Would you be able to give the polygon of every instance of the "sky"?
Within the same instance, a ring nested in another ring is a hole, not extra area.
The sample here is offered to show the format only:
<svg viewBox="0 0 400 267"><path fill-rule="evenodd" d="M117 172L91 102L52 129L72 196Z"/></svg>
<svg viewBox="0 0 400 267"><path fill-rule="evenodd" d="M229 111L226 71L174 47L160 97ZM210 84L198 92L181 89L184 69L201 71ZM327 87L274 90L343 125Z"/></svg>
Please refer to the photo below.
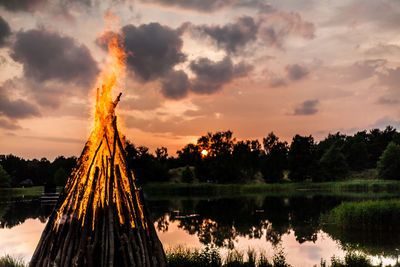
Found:
<svg viewBox="0 0 400 267"><path fill-rule="evenodd" d="M16 1L0 0L0 154L12 154L26 158L54 158L59 155L78 157L91 131L97 76L107 61L106 40L112 33L121 36L127 57L127 71L122 83L122 96L117 113L122 132L133 144L147 146L152 151L161 146L167 147L169 154L173 155L186 144L209 132L231 130L237 139L261 139L272 131L281 139L289 142L295 134L312 135L317 141L332 133L340 132L350 134L366 129L381 128L391 125L399 130L400 74L400 1L394 0L270 0L22 0ZM114 18L111 27L104 15L112 13Z"/></svg>

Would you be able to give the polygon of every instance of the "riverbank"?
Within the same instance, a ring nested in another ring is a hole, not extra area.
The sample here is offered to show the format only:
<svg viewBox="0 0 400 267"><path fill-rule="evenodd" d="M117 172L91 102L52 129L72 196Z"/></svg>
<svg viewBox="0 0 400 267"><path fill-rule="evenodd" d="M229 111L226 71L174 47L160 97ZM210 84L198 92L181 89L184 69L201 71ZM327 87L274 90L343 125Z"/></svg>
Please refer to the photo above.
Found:
<svg viewBox="0 0 400 267"><path fill-rule="evenodd" d="M0 198L3 197L11 196L14 197L23 197L28 196L30 197L41 196L44 191L44 186L32 186L34 187L8 188L0 188Z"/></svg>
<svg viewBox="0 0 400 267"><path fill-rule="evenodd" d="M194 196L201 195L207 195L211 196L222 195L242 195L258 193L285 194L300 194L305 192L310 193L318 191L335 194L352 193L391 194L400 192L400 181L386 180L375 180L355 179L345 181L317 183L310 182L292 183L284 183L268 184L264 183L256 184L223 184L201 183L187 184L189 183L152 183L146 184L143 188L145 193L153 196L168 195Z"/></svg>
<svg viewBox="0 0 400 267"><path fill-rule="evenodd" d="M400 181L371 179L351 179L345 181L316 183L310 182L290 183L292 182L269 184L265 183L243 184L224 184L202 183L150 183L143 186L144 193L153 197L174 195L177 196L226 196L233 195L238 196L257 194L263 193L285 195L286 194L311 194L314 192L330 194L345 194L350 195L369 194L382 196L396 194L400 192ZM40 196L44 191L44 186L33 186L35 187L17 188L0 188L0 196L4 197L8 195L15 197L30 196Z"/></svg>

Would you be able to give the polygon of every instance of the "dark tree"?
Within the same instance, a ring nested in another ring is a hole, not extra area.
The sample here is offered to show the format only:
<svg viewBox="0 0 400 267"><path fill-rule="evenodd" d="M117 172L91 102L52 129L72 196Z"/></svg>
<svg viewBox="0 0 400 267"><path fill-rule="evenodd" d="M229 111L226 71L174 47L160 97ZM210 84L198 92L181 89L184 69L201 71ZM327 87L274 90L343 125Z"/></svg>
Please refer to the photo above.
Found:
<svg viewBox="0 0 400 267"><path fill-rule="evenodd" d="M288 155L289 172L289 178L293 181L303 181L308 178L312 178L313 175L315 175L315 170L312 168L316 168L315 153L315 147L314 140L312 136L304 136L297 135L293 138Z"/></svg>
<svg viewBox="0 0 400 267"><path fill-rule="evenodd" d="M182 172L182 182L187 183L193 183L194 179L194 175L192 171L189 166L186 166L184 170Z"/></svg>
<svg viewBox="0 0 400 267"><path fill-rule="evenodd" d="M340 150L339 146L335 143L331 145L331 146L323 155L320 160L321 175L316 178L320 181L333 181L345 178L348 172L348 166L346 162L345 158L343 154Z"/></svg>
<svg viewBox="0 0 400 267"><path fill-rule="evenodd" d="M2 165L0 165L0 188L3 187L10 187L11 185L11 178L9 174L3 169Z"/></svg>
<svg viewBox="0 0 400 267"><path fill-rule="evenodd" d="M240 141L235 144L233 149L232 156L233 163L237 170L238 175L237 180L244 182L248 182L252 180L259 171L260 167L259 165L261 150L261 146L258 140L248 140L244 141Z"/></svg>
<svg viewBox="0 0 400 267"><path fill-rule="evenodd" d="M400 180L400 145L393 143L395 142L390 142L378 161L377 166L378 172L380 177L384 179L393 179Z"/></svg>
<svg viewBox="0 0 400 267"><path fill-rule="evenodd" d="M277 182L282 179L284 169L287 168L288 160L287 158L288 154L288 146L287 142L281 142L277 136L272 132L267 135L267 137L263 139L264 154L261 158L262 162L261 171L266 182Z"/></svg>

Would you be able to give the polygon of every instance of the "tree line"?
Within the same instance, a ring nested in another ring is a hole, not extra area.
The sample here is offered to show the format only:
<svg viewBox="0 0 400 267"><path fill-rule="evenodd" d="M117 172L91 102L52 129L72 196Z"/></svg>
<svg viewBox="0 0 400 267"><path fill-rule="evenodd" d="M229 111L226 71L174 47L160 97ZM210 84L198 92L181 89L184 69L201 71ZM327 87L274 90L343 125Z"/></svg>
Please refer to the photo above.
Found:
<svg viewBox="0 0 400 267"><path fill-rule="evenodd" d="M153 155L146 146L138 146L126 140L126 147L128 163L139 183L154 182L165 182L176 179L181 182L248 183L257 180L262 180L268 183L275 183L283 180L297 182L308 180L314 182L337 181L345 178L352 172L360 172L367 169L377 169L380 178L387 179L400 179L400 134L394 127L388 126L384 130L376 129L360 131L352 135L346 135L339 132L329 135L320 142L316 142L311 135L307 136L295 135L292 139L290 144L281 140L272 132L262 139L262 143L258 140L237 140L233 136L232 130L210 133L200 137L195 144L191 143L186 145L177 152L177 156L170 156L166 147L157 148ZM46 184L63 185L76 163L77 157L58 157L52 162L44 158L40 159L28 160L12 155L0 155L0 187L42 185Z"/></svg>

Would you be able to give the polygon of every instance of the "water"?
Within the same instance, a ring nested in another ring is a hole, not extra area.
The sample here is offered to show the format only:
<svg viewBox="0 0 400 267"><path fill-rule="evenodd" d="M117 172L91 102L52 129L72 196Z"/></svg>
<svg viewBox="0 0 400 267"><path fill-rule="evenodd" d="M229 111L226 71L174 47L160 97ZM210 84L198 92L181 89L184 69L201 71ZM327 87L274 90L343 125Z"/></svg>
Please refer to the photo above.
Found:
<svg viewBox="0 0 400 267"><path fill-rule="evenodd" d="M394 264L399 254L400 238L397 233L386 232L376 233L354 232L348 233L342 231L334 225L325 225L320 223L320 216L346 200L358 200L353 198L320 194L315 193L289 197L285 196L256 195L249 197L215 197L211 198L204 196L194 198L171 196L162 198L149 195L147 199L152 218L160 239L166 250L180 246L192 248L202 248L207 245L218 246L224 256L229 249L237 249L241 251L246 251L251 248L258 252L262 252L271 257L280 248L286 255L287 261L294 266L312 266L319 263L321 258L329 261L333 255L343 258L347 249L354 248L371 256L374 263ZM10 196L0 198L0 255L7 253L22 258L28 263L38 242L48 217L52 210L52 205L45 205L36 197L17 197Z"/></svg>

